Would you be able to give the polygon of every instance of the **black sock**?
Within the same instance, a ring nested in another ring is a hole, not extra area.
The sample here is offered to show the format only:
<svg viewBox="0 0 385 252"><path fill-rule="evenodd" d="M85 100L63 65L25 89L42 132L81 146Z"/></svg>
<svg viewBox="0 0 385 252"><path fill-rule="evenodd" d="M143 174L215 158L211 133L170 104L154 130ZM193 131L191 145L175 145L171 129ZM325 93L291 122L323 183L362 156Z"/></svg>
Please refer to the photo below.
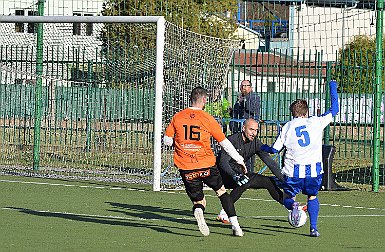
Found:
<svg viewBox="0 0 385 252"><path fill-rule="evenodd" d="M245 192L248 188L248 186L245 185L237 187L230 192L230 195L234 203L240 198L244 191Z"/></svg>
<svg viewBox="0 0 385 252"><path fill-rule="evenodd" d="M229 194L227 192L225 193L219 197L220 200L223 208L229 217L236 216L236 213L233 201Z"/></svg>

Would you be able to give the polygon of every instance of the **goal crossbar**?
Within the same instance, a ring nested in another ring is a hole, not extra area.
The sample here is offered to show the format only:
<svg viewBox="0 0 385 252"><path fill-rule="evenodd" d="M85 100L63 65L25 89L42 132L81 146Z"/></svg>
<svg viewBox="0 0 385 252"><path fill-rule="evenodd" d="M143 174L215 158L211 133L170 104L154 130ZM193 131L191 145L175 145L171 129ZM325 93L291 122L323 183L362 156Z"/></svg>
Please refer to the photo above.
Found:
<svg viewBox="0 0 385 252"><path fill-rule="evenodd" d="M155 23L164 21L164 16L4 16L0 15L0 23L11 23L22 22L29 23L27 22L34 23L134 23Z"/></svg>

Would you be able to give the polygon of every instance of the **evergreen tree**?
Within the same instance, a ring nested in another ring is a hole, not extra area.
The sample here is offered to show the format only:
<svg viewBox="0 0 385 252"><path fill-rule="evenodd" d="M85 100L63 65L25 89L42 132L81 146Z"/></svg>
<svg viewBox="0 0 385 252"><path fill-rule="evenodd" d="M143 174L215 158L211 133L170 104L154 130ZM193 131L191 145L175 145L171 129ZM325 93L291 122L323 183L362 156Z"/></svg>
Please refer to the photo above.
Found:
<svg viewBox="0 0 385 252"><path fill-rule="evenodd" d="M149 0L108 0L103 4L102 15L105 16L164 16L166 20L187 30L201 34L221 38L231 38L236 28L236 21L234 16L238 8L236 0L215 0L211 1L199 0L169 0L165 1ZM105 46L111 46L119 44L122 48L125 43L132 45L133 43L141 48L146 47L153 48L155 44L153 29L132 28L133 26L121 24L108 24L101 35L101 38ZM141 35L133 41L132 36L126 36L122 41L122 34L134 34ZM113 39L115 37L120 39Z"/></svg>
<svg viewBox="0 0 385 252"><path fill-rule="evenodd" d="M373 91L375 76L376 48L376 42L375 37L371 37L364 35L357 36L349 43L344 48L339 50L339 59L334 74L334 78L339 79L340 83L339 87L340 91L350 93L372 93ZM383 75L383 83L385 79Z"/></svg>

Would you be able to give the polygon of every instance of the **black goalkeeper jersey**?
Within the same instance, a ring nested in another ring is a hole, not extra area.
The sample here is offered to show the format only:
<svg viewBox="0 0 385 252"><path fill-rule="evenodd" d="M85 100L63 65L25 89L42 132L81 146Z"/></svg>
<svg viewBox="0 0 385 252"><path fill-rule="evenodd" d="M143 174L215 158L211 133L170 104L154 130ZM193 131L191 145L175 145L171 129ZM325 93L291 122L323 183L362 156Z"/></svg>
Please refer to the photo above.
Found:
<svg viewBox="0 0 385 252"><path fill-rule="evenodd" d="M242 137L243 132L238 132L228 137L229 141L230 141L241 156L246 160L247 160L254 155L257 154L260 159L267 165L274 175L281 179L282 177L280 169L278 165L271 157L267 152L261 151L260 147L264 144L257 138L252 141L244 141ZM223 177L226 175L232 177L238 174L243 174L242 170L239 164L229 156L226 152L222 150L218 156L217 161L217 165Z"/></svg>

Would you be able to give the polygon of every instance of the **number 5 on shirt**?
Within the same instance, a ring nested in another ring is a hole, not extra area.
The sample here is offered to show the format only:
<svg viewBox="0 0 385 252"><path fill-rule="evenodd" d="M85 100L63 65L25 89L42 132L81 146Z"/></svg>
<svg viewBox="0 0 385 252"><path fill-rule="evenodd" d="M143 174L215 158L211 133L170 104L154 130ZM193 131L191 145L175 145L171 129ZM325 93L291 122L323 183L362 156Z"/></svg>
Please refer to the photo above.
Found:
<svg viewBox="0 0 385 252"><path fill-rule="evenodd" d="M306 130L306 126L304 125L300 126L295 128L296 134L296 136L300 138L298 141L298 142L301 147L305 147L309 145L310 143L310 139L308 131Z"/></svg>

